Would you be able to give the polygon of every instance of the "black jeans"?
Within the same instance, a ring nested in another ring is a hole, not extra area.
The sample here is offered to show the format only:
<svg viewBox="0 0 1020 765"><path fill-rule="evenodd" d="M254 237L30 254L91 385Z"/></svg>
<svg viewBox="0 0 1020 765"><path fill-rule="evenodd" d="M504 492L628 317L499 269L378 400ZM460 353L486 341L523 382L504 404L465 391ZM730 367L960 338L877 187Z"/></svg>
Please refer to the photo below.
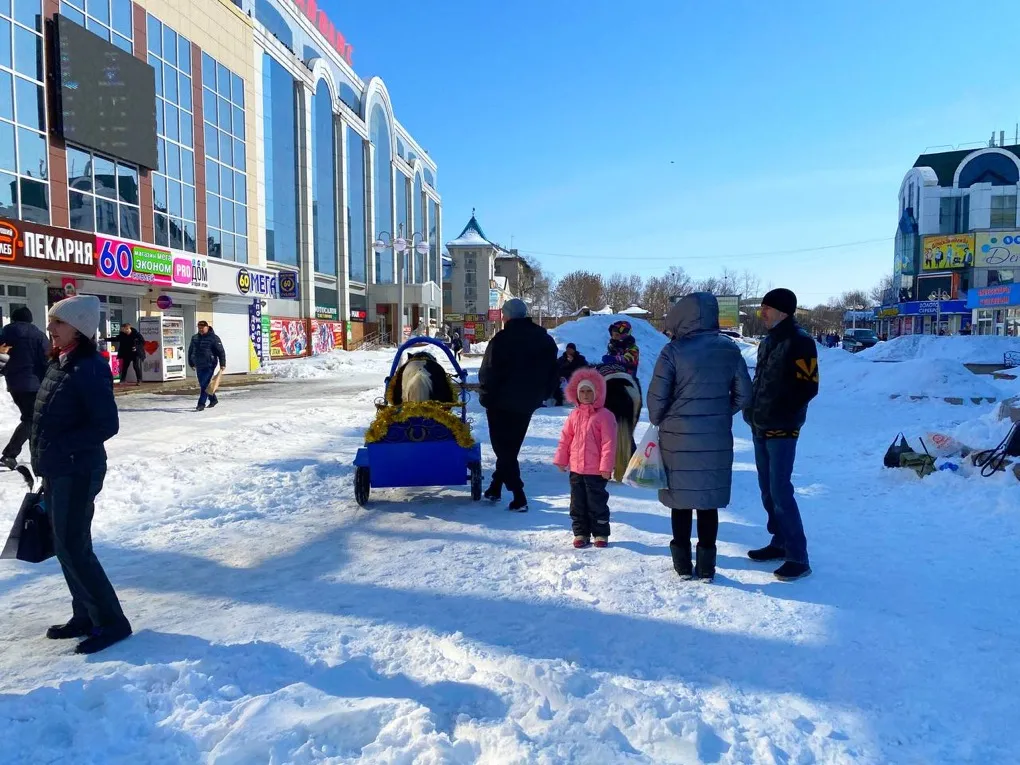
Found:
<svg viewBox="0 0 1020 765"><path fill-rule="evenodd" d="M61 566L72 600L73 616L75 620L90 623L95 627L108 627L126 624L126 619L114 589L92 549L91 526L95 509L94 500L103 487L106 468L43 480L44 503L53 527L55 553Z"/></svg>
<svg viewBox="0 0 1020 765"><path fill-rule="evenodd" d="M715 548L718 534L719 518L718 509L697 509L697 520L698 546L705 548ZM691 538L693 518L693 509L677 509L673 508L671 512L671 523L674 543L681 546L689 544Z"/></svg>
<svg viewBox="0 0 1020 765"><path fill-rule="evenodd" d="M20 420L6 447L3 449L2 456L16 459L20 454L25 443L29 439L37 392L12 392L11 396L20 413Z"/></svg>
<svg viewBox="0 0 1020 765"><path fill-rule="evenodd" d="M609 495L607 488L608 481L599 475L584 475L571 472L570 477L571 496L570 513L573 535L587 538L592 536L609 538L610 533L610 510L608 505Z"/></svg>
<svg viewBox="0 0 1020 765"><path fill-rule="evenodd" d="M496 457L495 471L492 476L492 484L497 487L504 486L512 492L523 492L523 485L518 458L530 424L532 413L523 413L497 409L487 409L486 412L490 435L490 441Z"/></svg>
<svg viewBox="0 0 1020 765"><path fill-rule="evenodd" d="M120 382L125 383L127 379L127 373L129 368L133 368L135 375L136 382L142 382L142 363L140 358L136 357L119 358L120 366Z"/></svg>

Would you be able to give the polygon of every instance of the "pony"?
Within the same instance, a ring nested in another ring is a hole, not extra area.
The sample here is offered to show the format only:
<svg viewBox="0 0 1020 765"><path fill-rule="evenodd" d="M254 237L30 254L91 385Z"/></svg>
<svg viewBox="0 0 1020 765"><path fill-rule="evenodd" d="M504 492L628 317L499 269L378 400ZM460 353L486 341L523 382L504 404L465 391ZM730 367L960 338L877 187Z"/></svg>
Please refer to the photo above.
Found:
<svg viewBox="0 0 1020 765"><path fill-rule="evenodd" d="M446 372L430 353L424 352L409 354L405 362L401 365L388 385L389 404L398 406L406 402L438 401L444 403L454 403L457 398Z"/></svg>
<svg viewBox="0 0 1020 765"><path fill-rule="evenodd" d="M629 462L636 448L634 435L643 404L643 396L638 380L617 364L604 364L596 367L606 381L607 391L605 407L614 415L617 425L617 434L614 467L614 479L621 483Z"/></svg>

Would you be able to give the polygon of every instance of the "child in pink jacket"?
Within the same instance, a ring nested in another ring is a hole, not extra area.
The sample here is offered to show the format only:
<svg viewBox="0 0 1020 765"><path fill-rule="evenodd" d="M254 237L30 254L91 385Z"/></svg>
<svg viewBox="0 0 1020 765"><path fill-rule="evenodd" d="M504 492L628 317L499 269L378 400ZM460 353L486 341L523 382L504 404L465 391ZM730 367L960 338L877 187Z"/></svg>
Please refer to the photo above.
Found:
<svg viewBox="0 0 1020 765"><path fill-rule="evenodd" d="M607 548L610 529L607 485L614 469L617 427L615 417L605 406L606 396L606 383L600 373L592 368L582 368L574 373L568 382L565 393L567 400L576 406L565 423L553 463L563 471L570 471L571 500L570 509L575 548L587 547L591 536L595 537L595 547Z"/></svg>

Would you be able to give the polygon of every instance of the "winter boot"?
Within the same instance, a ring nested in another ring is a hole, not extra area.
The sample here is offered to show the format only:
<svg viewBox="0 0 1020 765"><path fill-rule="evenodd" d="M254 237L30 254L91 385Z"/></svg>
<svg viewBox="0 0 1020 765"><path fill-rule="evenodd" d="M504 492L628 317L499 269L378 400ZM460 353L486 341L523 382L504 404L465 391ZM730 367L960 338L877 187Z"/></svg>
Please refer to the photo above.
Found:
<svg viewBox="0 0 1020 765"><path fill-rule="evenodd" d="M573 539L573 547L577 549L582 549L588 547L590 543L589 541L589 537L580 535L575 535Z"/></svg>
<svg viewBox="0 0 1020 765"><path fill-rule="evenodd" d="M7 456L3 456L0 460L0 466L1 466L10 470L15 470L18 464L16 457Z"/></svg>
<svg viewBox="0 0 1020 765"><path fill-rule="evenodd" d="M696 553L695 574L697 578L710 582L714 580L716 563L717 552L715 547L704 547L699 543L696 548Z"/></svg>
<svg viewBox="0 0 1020 765"><path fill-rule="evenodd" d="M694 571L691 559L691 548L689 540L686 545L678 544L674 541L670 541L669 547L674 569L681 579L685 580L689 580L693 578Z"/></svg>
<svg viewBox="0 0 1020 765"><path fill-rule="evenodd" d="M495 482L491 482L488 488L484 491L483 496L485 499L491 502L498 502L501 498L501 486Z"/></svg>
<svg viewBox="0 0 1020 765"><path fill-rule="evenodd" d="M508 510L512 512L519 512L521 513L528 512L528 501L523 491L514 491L513 499L508 506Z"/></svg>
<svg viewBox="0 0 1020 765"><path fill-rule="evenodd" d="M806 564L787 561L773 573L778 580L788 582L797 580L806 577L812 573L810 566Z"/></svg>
<svg viewBox="0 0 1020 765"><path fill-rule="evenodd" d="M84 637L90 634L92 627L90 620L86 619L81 619L73 618L63 625L55 625L48 628L46 634L47 639L56 640L72 639Z"/></svg>
<svg viewBox="0 0 1020 765"><path fill-rule="evenodd" d="M594 547L602 549L609 547L608 537L594 537Z"/></svg>
<svg viewBox="0 0 1020 765"><path fill-rule="evenodd" d="M752 561L759 562L765 562L785 559L785 552L783 549L771 544L762 548L751 550L746 554Z"/></svg>
<svg viewBox="0 0 1020 765"><path fill-rule="evenodd" d="M88 637L76 646L74 653L88 655L97 653L129 637L132 633L132 628L125 619L123 623L105 627L94 628L88 633Z"/></svg>
<svg viewBox="0 0 1020 765"><path fill-rule="evenodd" d="M208 408L212 408L218 405L218 399L215 395L211 395L209 398Z"/></svg>

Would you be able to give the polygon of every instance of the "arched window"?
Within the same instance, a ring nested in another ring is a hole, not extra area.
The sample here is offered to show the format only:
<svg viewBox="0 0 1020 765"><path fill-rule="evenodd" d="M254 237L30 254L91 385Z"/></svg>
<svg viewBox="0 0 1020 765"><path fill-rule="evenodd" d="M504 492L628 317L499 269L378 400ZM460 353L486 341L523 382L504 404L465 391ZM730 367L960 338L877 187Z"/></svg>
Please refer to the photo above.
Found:
<svg viewBox="0 0 1020 765"><path fill-rule="evenodd" d="M312 160L311 177L313 194L312 211L314 268L317 272L336 276L338 255L336 228L336 160L334 140L334 121L330 88L325 80L319 80L312 101Z"/></svg>
<svg viewBox="0 0 1020 765"><path fill-rule="evenodd" d="M371 239L375 239L383 232L388 232L393 236L397 235L393 232L392 187L392 157L390 133L386 112L377 102L372 108L370 119L370 131L371 141L375 149L374 174L374 228ZM393 250L385 250L376 255L375 276L375 283L395 283Z"/></svg>
<svg viewBox="0 0 1020 765"><path fill-rule="evenodd" d="M995 186L1003 186L1016 185L1020 178L1020 173L1015 162L1010 158L996 152L989 152L975 156L966 162L960 171L958 187L966 188L979 183L989 183Z"/></svg>

